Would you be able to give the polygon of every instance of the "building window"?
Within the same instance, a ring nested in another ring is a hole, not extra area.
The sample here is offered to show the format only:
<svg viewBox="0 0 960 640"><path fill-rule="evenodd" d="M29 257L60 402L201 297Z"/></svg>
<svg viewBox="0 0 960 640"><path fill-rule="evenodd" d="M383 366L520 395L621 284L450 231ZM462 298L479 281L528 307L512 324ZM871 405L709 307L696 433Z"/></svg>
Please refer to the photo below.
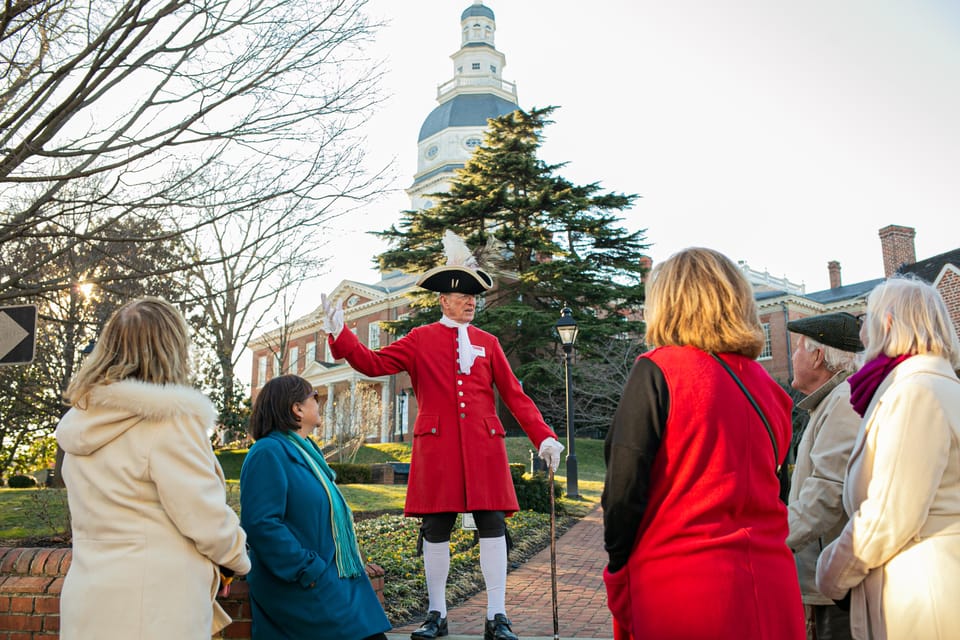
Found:
<svg viewBox="0 0 960 640"><path fill-rule="evenodd" d="M316 361L316 342L312 341L306 344L306 358L305 367Z"/></svg>
<svg viewBox="0 0 960 640"><path fill-rule="evenodd" d="M380 326L379 322L371 322L368 326L368 347L371 349L380 349Z"/></svg>
<svg viewBox="0 0 960 640"><path fill-rule="evenodd" d="M300 372L299 363L299 346L293 346L290 348L288 361L289 363L289 372L292 373L297 374Z"/></svg>
<svg viewBox="0 0 960 640"><path fill-rule="evenodd" d="M480 146L482 142L480 138L476 137L471 137L465 140L464 144L467 148L472 150Z"/></svg>
<svg viewBox="0 0 960 640"><path fill-rule="evenodd" d="M763 349L757 360L767 360L772 358L772 348L769 323L763 323L762 326L764 334L764 344Z"/></svg>
<svg viewBox="0 0 960 640"><path fill-rule="evenodd" d="M495 65L490 65L490 71L495 74L497 69Z"/></svg>
<svg viewBox="0 0 960 640"><path fill-rule="evenodd" d="M480 70L480 66L481 66L479 62L473 62L471 66L472 70Z"/></svg>
<svg viewBox="0 0 960 640"><path fill-rule="evenodd" d="M258 386L262 387L267 380L267 356L262 356L258 358L257 385Z"/></svg>

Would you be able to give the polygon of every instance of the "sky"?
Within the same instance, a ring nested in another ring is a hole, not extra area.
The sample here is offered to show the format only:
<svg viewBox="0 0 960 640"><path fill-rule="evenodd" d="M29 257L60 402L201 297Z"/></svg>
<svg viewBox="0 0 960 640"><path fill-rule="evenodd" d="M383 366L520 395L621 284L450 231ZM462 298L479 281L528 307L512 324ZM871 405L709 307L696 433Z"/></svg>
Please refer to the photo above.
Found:
<svg viewBox="0 0 960 640"><path fill-rule="evenodd" d="M960 4L954 0L671 0L485 0L496 16L496 48L506 55L503 78L516 83L521 108L557 106L540 156L544 161L569 163L557 173L578 184L597 182L606 190L640 195L633 208L623 213L623 227L644 230L655 263L688 246L709 246L758 270L805 285L807 293L829 288L827 262L839 260L844 285L884 276L878 229L890 224L913 226L918 260L960 247ZM336 220L320 240L327 241L327 273L313 281L294 312L304 314L319 306L319 291L330 291L342 280L379 281L370 258L388 247L367 233L395 224L411 203L403 190L413 182L419 126L436 105L436 87L453 77L451 55L460 47L460 15L471 0L370 0L369 13L390 22L379 33L369 55L385 64L385 101L367 125L367 152L373 165L393 163L393 191L349 218Z"/></svg>

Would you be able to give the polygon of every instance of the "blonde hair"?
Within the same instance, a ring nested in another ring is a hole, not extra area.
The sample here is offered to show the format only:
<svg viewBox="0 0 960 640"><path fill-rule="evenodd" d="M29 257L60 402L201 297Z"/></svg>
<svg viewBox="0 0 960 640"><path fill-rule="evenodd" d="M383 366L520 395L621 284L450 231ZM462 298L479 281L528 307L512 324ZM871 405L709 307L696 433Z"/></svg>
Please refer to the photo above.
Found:
<svg viewBox="0 0 960 640"><path fill-rule="evenodd" d="M727 257L712 249L694 247L682 250L654 268L646 292L646 342L652 346L693 346L712 353L729 352L755 358L761 353L765 338L760 322L752 288L740 269Z"/></svg>
<svg viewBox="0 0 960 640"><path fill-rule="evenodd" d="M128 379L133 379L158 384L188 384L190 375L189 356L189 329L181 313L168 302L160 298L144 297L125 304L111 315L100 335L92 352L69 385L64 395L67 404L83 408L87 397L93 387Z"/></svg>
<svg viewBox="0 0 960 640"><path fill-rule="evenodd" d="M940 356L949 361L954 369L960 367L960 342L943 298L933 286L915 277L895 276L876 286L869 295L867 302L867 313L862 333L867 345L862 357L864 362L874 359L881 353L891 357L907 354L928 354Z"/></svg>

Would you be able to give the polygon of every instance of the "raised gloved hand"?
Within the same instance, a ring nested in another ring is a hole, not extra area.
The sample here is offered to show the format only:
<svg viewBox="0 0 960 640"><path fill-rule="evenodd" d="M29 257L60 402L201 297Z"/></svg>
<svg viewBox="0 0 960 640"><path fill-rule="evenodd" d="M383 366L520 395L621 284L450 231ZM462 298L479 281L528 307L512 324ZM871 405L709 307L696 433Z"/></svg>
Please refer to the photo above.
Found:
<svg viewBox="0 0 960 640"><path fill-rule="evenodd" d="M541 442L538 455L547 465L552 471L556 471L559 465L561 453L563 452L564 446L554 438L548 437Z"/></svg>
<svg viewBox="0 0 960 640"><path fill-rule="evenodd" d="M321 294L321 300L324 314L323 321L323 327L325 332L335 338L339 336L344 327L344 313L341 301L334 301L325 294Z"/></svg>

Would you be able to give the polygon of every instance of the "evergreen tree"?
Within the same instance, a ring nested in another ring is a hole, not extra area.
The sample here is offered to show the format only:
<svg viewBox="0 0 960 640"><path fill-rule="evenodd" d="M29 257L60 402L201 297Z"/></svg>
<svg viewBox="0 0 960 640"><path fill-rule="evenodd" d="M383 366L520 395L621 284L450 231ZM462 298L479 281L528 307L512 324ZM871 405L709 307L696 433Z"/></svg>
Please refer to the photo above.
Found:
<svg viewBox="0 0 960 640"><path fill-rule="evenodd" d="M570 306L581 329L577 347L580 357L588 357L608 348L610 338L640 331L639 322L626 320L625 312L639 307L643 299L641 254L646 247L644 231L626 232L617 214L632 205L638 196L602 191L598 183L576 185L556 174L566 163L549 165L536 157L543 140L543 131L555 106L527 111L519 110L491 121L484 142L453 180L449 193L433 194L436 205L428 210L405 212L400 222L378 235L389 240L392 247L378 258L381 268L420 273L443 262L442 235L447 228L461 236L495 278L495 288L488 293L474 324L497 335L525 383L548 382L541 375L544 356L557 353L558 343L553 328L563 306ZM425 292L417 296L414 313L407 320L393 323L391 330L401 332L439 318L437 296Z"/></svg>

